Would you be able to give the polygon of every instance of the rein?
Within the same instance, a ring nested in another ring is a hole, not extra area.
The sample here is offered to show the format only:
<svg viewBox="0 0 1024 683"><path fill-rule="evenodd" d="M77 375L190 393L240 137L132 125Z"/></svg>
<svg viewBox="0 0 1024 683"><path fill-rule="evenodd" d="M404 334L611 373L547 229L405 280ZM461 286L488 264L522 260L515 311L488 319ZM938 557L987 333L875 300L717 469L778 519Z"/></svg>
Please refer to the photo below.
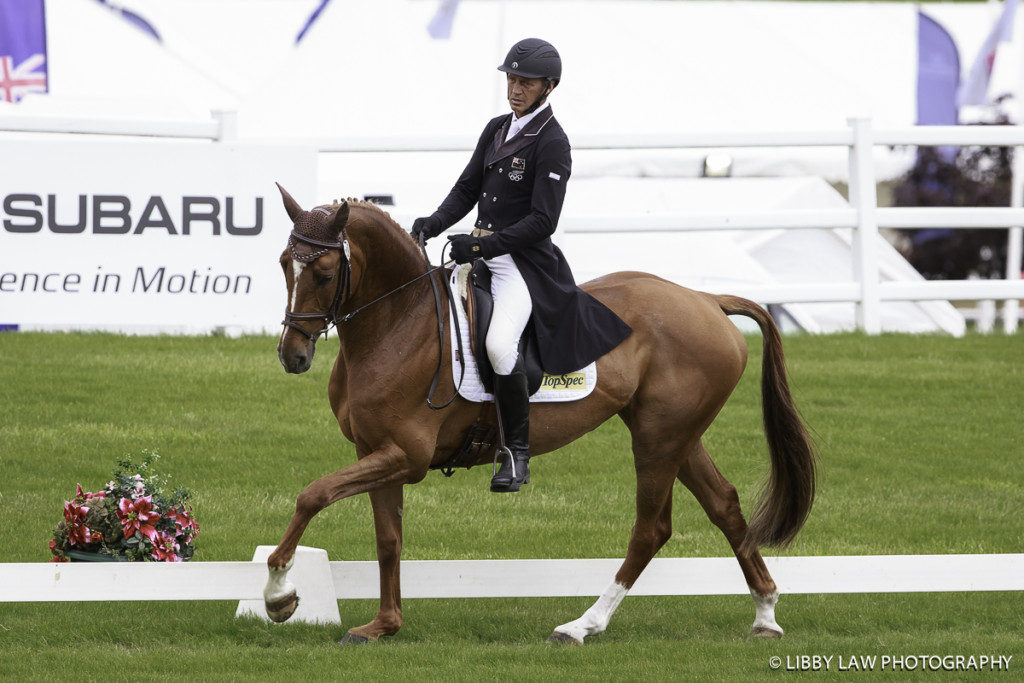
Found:
<svg viewBox="0 0 1024 683"><path fill-rule="evenodd" d="M330 308L326 311L311 313L296 313L286 308L283 325L297 331L314 343L321 334L326 338L332 326L336 328L367 308L418 281L444 268L444 254L442 249L442 265L431 268L423 236L419 236L418 243L428 267L426 272L397 287L343 316L338 316L338 309L342 301L350 294L351 280L350 250L346 233L343 227L340 242L327 242L316 240L301 234L293 229L290 236L307 244L341 251L343 256L339 261L338 283ZM440 410L448 407L458 397L465 375L465 361L462 362L459 383L451 399L441 405L435 405L432 399L438 385L443 365L444 332L443 305L434 278L430 277L438 321L439 361L428 393L427 402L431 409ZM443 287L453 314L457 321L458 311L447 277L442 277ZM314 335L297 324L298 321L323 320L323 328ZM459 357L465 359L461 335L457 334Z"/></svg>

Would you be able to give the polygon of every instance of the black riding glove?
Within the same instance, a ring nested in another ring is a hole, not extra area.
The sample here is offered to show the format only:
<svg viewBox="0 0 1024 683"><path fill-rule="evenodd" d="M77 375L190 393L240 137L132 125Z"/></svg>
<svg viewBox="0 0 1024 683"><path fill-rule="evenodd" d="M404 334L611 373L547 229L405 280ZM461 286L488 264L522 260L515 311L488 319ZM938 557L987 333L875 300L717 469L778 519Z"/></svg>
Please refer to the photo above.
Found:
<svg viewBox="0 0 1024 683"><path fill-rule="evenodd" d="M465 264L482 257L481 248L481 242L480 238L469 235L460 234L447 237L451 244L451 255L457 264Z"/></svg>
<svg viewBox="0 0 1024 683"><path fill-rule="evenodd" d="M425 242L429 239L438 235L442 231L441 220L434 216L416 218L410 231L413 238L418 241L421 234Z"/></svg>

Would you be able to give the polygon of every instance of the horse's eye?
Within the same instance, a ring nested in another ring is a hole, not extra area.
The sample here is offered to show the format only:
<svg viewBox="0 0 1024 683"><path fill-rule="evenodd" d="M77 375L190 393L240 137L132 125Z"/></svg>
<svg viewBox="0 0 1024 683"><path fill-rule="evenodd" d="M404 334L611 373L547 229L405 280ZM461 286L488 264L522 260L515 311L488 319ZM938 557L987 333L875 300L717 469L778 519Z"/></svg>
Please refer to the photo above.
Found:
<svg viewBox="0 0 1024 683"><path fill-rule="evenodd" d="M319 274L314 275L315 280L318 285L325 285L331 282L334 278L334 274L325 274L323 275Z"/></svg>

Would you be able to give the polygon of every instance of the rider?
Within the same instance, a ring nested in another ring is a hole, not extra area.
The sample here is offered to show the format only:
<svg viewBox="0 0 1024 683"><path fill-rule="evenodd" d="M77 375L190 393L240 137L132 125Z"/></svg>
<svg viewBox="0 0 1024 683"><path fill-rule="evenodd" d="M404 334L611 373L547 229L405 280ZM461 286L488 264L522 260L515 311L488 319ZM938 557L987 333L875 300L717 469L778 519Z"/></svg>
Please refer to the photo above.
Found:
<svg viewBox="0 0 1024 683"><path fill-rule="evenodd" d="M463 218L477 204L478 212L473 233L449 236L452 257L460 264L483 257L492 274L493 313L486 339L487 354L495 373L495 395L505 439L513 459L504 458L490 485L493 492L514 492L529 481L529 406L527 380L518 351L520 336L532 318L543 368L552 375L580 370L618 345L632 330L609 309L576 286L567 261L549 237L556 229L571 169L570 145L547 100L561 78L561 58L552 44L530 37L515 44L498 70L505 73L511 113L494 118L486 125L467 167L434 214L414 220L411 232L416 237L433 238Z"/></svg>

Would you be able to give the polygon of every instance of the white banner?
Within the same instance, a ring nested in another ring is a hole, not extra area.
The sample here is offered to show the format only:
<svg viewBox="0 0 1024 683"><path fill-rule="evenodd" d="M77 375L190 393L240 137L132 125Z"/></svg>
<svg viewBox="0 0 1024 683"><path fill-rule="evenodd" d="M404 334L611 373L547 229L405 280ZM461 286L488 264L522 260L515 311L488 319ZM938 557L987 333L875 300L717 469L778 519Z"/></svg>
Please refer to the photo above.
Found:
<svg viewBox="0 0 1024 683"><path fill-rule="evenodd" d="M278 260L291 228L274 182L279 180L306 209L312 206L316 187L316 152L311 148L196 142L121 142L4 140L0 160L0 324L106 329L200 331L218 327L255 331L276 328L286 303L285 286Z"/></svg>

